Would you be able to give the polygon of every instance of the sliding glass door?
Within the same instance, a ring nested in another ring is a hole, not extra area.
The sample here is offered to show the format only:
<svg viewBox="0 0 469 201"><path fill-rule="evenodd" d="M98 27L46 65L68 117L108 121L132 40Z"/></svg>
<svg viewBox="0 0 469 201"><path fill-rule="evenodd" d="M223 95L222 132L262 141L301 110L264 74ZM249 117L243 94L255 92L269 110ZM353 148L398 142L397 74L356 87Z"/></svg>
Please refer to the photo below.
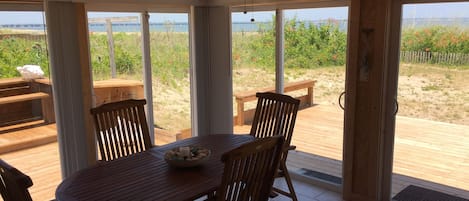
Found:
<svg viewBox="0 0 469 201"><path fill-rule="evenodd" d="M301 108L298 114L292 142L297 148L289 154L288 161L289 170L304 177L323 181L337 187L341 185L342 169L343 113L339 101L341 95L345 90L345 68L347 40L348 7L293 9L283 10L284 40L284 52L283 74L284 80L276 80L276 48L276 28L277 24L275 12L252 12L242 13L232 13L232 40L233 82L235 125L235 133L248 133L256 104L255 93L259 91L275 91L275 84L279 82L284 83L284 93L301 100Z"/></svg>
<svg viewBox="0 0 469 201"><path fill-rule="evenodd" d="M405 200L414 194L413 199L420 200L448 200L469 199L469 177L467 173L469 150L469 91L467 86L469 74L469 31L469 3L450 3L408 4L402 5L402 13L400 51L399 80L397 100L399 104L396 118L392 194L396 200Z"/></svg>
<svg viewBox="0 0 469 201"><path fill-rule="evenodd" d="M292 91L286 90L286 94L302 99L302 106L298 114L292 144L297 146L296 150L289 155L289 169L301 175L316 180L323 181L328 184L332 184L337 187L342 184L342 163L343 125L344 113L342 107L345 100L340 98L345 89L345 82L348 14L348 7L335 7L332 8L290 9L284 11L285 62L284 67L285 86L296 85ZM311 82L312 84L304 85L305 82Z"/></svg>
<svg viewBox="0 0 469 201"><path fill-rule="evenodd" d="M191 92L189 50L189 34L188 13L150 13L150 50L151 54L152 76L153 112L155 131L155 144L164 144L176 141L176 140L191 137Z"/></svg>
<svg viewBox="0 0 469 201"><path fill-rule="evenodd" d="M244 101L247 99L252 99L257 91L265 89L274 90L276 81L275 76L275 11L265 11L263 12L248 12L245 14L242 12L236 12L232 14L232 44L233 86L234 103L233 112L235 116L235 132L240 133L245 133L249 132L252 119L256 105L256 101Z"/></svg>

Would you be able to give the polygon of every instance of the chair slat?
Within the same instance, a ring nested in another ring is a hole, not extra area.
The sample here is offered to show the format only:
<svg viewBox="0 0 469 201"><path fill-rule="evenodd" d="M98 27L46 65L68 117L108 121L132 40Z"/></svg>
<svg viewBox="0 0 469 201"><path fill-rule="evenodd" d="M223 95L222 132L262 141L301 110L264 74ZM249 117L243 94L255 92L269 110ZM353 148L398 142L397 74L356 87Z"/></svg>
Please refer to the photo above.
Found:
<svg viewBox="0 0 469 201"><path fill-rule="evenodd" d="M110 137L111 137L111 141L110 142L113 153L113 158L111 159L115 159L120 157L119 147L117 143L119 142L118 137L120 132L119 129L120 126L118 122L118 117L116 113L115 115L115 111L111 111L109 112L110 118L110 125L112 125L111 131L112 130Z"/></svg>
<svg viewBox="0 0 469 201"><path fill-rule="evenodd" d="M132 151L132 147L131 145L132 141L129 138L131 134L130 131L129 124L125 123L124 122L122 129L122 146L126 155L129 155L135 153ZM121 116L128 116L128 112L126 109L123 109L119 110Z"/></svg>
<svg viewBox="0 0 469 201"><path fill-rule="evenodd" d="M139 139L137 133L136 135L135 129L137 129L136 125L132 122L135 122L133 112L133 108L123 108L122 110L123 120L124 118L123 123L125 126L125 131L128 138L133 139L129 141L128 140L127 144L129 155L132 154L137 153L141 150L138 146Z"/></svg>

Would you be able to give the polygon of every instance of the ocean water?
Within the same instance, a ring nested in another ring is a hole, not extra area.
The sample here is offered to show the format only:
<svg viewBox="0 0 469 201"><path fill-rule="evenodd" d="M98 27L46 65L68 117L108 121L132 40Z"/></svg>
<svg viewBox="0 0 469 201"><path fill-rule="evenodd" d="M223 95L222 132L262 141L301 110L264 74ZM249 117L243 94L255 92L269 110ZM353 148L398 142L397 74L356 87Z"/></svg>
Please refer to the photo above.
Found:
<svg viewBox="0 0 469 201"><path fill-rule="evenodd" d="M404 28L411 27L420 27L437 25L446 26L456 26L464 28L469 28L469 18L417 18L413 19L403 19L402 24ZM233 22L232 27L232 32L253 32L272 28L272 22ZM169 32L188 32L189 28L188 23L150 23L150 31ZM139 23L113 23L112 26L113 32L140 32L141 26ZM0 26L0 28L20 29L31 30L44 30L44 24L5 24ZM347 20L335 20L331 21L327 20L320 20L318 21L303 21L307 25L314 25L318 26L329 23L333 23L339 26L339 30L346 31L347 29ZM94 32L106 32L106 27L104 23L89 24L89 31Z"/></svg>
<svg viewBox="0 0 469 201"><path fill-rule="evenodd" d="M232 32L253 32L272 28L272 22L233 22L232 27ZM150 31L169 32L188 32L190 26L186 23L150 23ZM140 32L142 26L138 23L113 23L112 28L113 32ZM3 25L0 25L0 28L20 29L29 30L44 30L45 28L43 24L7 24ZM89 31L94 32L106 32L106 25L103 23L93 23L89 25ZM341 21L336 21L338 24L341 30L346 30L347 23L346 19ZM325 21L310 21L305 24L312 24L319 25L329 23Z"/></svg>

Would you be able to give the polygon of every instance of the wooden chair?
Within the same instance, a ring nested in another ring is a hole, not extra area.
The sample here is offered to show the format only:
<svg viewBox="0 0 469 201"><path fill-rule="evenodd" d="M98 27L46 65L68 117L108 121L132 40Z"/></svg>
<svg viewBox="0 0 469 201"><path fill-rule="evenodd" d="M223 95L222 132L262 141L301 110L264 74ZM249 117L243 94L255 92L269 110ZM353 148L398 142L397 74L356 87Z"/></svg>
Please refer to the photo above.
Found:
<svg viewBox="0 0 469 201"><path fill-rule="evenodd" d="M24 174L4 161L0 159L0 192L4 201L32 201L31 197L27 189L33 185L32 181L30 177Z"/></svg>
<svg viewBox="0 0 469 201"><path fill-rule="evenodd" d="M286 163L288 151L296 149L296 147L290 145L295 124L297 114L300 102L300 100L291 97L291 96L269 92L263 93L256 93L256 97L258 97L258 101L254 116L250 134L251 135L257 138L261 138L275 136L283 136L285 139L283 150L277 177L284 177L288 186L289 192L283 190L275 187L273 187L273 192L276 192L292 198L292 200L296 201L297 197L293 187L292 181L287 169Z"/></svg>
<svg viewBox="0 0 469 201"><path fill-rule="evenodd" d="M106 161L110 161L122 157L147 150L152 146L148 127L144 110L144 105L146 104L146 100L132 100L127 100L109 103L91 109L91 114L93 115L96 133L96 137L100 152L101 160Z"/></svg>
<svg viewBox="0 0 469 201"><path fill-rule="evenodd" d="M221 201L246 201L250 200L255 201L267 201L269 197L281 155L283 143L283 137L278 136L256 140L253 142L245 144L222 155L222 161L225 165L221 184L216 193L216 200Z"/></svg>

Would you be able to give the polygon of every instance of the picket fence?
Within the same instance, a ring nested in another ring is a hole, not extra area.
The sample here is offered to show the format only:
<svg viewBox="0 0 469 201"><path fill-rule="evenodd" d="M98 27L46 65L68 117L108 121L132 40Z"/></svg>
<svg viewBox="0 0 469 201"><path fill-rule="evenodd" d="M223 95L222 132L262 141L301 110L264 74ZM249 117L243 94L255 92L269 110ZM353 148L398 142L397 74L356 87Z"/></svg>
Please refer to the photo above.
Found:
<svg viewBox="0 0 469 201"><path fill-rule="evenodd" d="M456 65L469 65L469 54L455 53L448 53L430 52L408 51L401 51L400 56L400 58L401 62L410 63L422 63L435 64Z"/></svg>

